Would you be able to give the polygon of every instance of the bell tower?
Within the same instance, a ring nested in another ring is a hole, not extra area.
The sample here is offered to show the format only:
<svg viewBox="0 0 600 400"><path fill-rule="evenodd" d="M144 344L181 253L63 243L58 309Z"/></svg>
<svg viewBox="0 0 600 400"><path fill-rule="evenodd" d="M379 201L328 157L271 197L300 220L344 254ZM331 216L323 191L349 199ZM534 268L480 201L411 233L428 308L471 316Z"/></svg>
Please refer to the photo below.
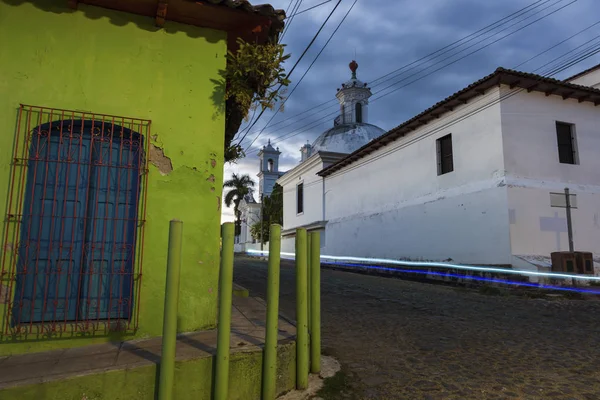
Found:
<svg viewBox="0 0 600 400"><path fill-rule="evenodd" d="M341 88L338 88L336 96L340 104L340 114L335 121L335 125L355 123L368 123L368 100L372 94L370 88L367 87L367 83L359 80L356 73L359 64L354 60L348 65L352 73L351 79L343 83Z"/></svg>
<svg viewBox="0 0 600 400"><path fill-rule="evenodd" d="M279 167L278 163L280 154L279 148L275 149L271 144L269 139L268 144L262 148L258 154L260 165L259 173L257 175L259 178L259 195L260 199L271 194L276 181L282 174L277 167Z"/></svg>

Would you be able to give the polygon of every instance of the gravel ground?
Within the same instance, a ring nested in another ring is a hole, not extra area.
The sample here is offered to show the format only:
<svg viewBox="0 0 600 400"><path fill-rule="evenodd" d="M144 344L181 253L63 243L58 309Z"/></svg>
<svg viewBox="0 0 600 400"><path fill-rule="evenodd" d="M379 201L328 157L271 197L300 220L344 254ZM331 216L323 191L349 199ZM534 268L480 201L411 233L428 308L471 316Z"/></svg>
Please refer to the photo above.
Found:
<svg viewBox="0 0 600 400"><path fill-rule="evenodd" d="M322 269L322 337L324 350L338 358L348 378L346 388L334 398L349 399L600 399L600 300L533 299L516 296L497 296L481 294L474 290ZM265 298L267 265L264 261L239 256L235 262L234 280L249 289L251 295ZM283 260L281 272L280 311L291 318L295 317L295 287L293 263Z"/></svg>

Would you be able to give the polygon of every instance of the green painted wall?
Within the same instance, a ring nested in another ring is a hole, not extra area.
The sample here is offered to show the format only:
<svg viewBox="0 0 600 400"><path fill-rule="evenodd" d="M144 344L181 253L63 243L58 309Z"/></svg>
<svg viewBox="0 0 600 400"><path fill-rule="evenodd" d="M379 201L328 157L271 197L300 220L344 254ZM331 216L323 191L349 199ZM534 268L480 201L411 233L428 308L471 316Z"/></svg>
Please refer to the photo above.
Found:
<svg viewBox="0 0 600 400"><path fill-rule="evenodd" d="M78 110L148 119L152 120L152 133L156 143L172 161L173 171L164 176L154 165L150 167L147 204L147 220L138 337L160 336L162 327L168 223L174 217L184 221L183 257L178 324L179 331L191 331L216 326L219 249L220 205L223 165L224 118L223 85L217 83L220 70L225 67L226 33L167 22L165 29L154 28L153 19L80 4L78 12L68 9L66 0L38 1L0 0L0 145L0 214L4 222L17 115L18 103L73 110ZM73 339L70 333L59 337L1 338L0 355L84 345L108 340L106 335ZM5 312L5 305L0 303L0 318Z"/></svg>
<svg viewBox="0 0 600 400"><path fill-rule="evenodd" d="M14 388L0 391L0 398L7 400L36 400L40 399L51 400L99 400L103 399L118 400L154 400L157 371L156 365L126 370L122 370L35 385ZM262 352L233 353L230 361L229 400L246 400L259 399L261 392L261 378ZM178 362L176 367L174 399L181 400L192 399L196 400L211 399L211 390L213 379L213 358L204 358L197 360ZM295 388L295 343L278 346L277 394Z"/></svg>

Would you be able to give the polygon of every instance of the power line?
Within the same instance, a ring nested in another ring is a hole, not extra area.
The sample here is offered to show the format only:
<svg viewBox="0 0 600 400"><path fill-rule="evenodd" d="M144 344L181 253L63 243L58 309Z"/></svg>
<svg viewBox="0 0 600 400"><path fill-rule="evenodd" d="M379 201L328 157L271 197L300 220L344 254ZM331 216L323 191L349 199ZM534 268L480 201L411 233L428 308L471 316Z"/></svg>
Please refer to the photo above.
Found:
<svg viewBox="0 0 600 400"><path fill-rule="evenodd" d="M290 0L290 3L289 1L288 6L285 11L286 17L288 14L289 10L291 6L294 1L295 0Z"/></svg>
<svg viewBox="0 0 600 400"><path fill-rule="evenodd" d="M599 24L600 24L600 21L598 21L593 24L589 26L569 37L559 42L552 46L519 64L514 68L518 68L527 63L550 51L564 43L570 40L584 32Z"/></svg>
<svg viewBox="0 0 600 400"><path fill-rule="evenodd" d="M435 127L419 136L412 139L396 147L389 149L374 157L349 167L344 168L344 173L376 161L405 147L428 137L484 110L524 91L525 89L520 88L500 96L500 97L478 107L440 126ZM569 59L565 61L558 67L547 73L543 73L540 77L550 77L564 71L577 63L589 58L596 54L600 53L600 46L596 45L595 48L583 55L576 57L576 60ZM539 71L553 64L557 61L564 58L577 49L570 50L558 57L551 60L532 71ZM305 184L305 189L310 186L315 185L322 185L322 179L311 183ZM471 106L484 101L485 95L470 104ZM282 193L290 193L295 191L295 189L282 191ZM595 40L594 37L582 45L585 45Z"/></svg>
<svg viewBox="0 0 600 400"><path fill-rule="evenodd" d="M596 43L588 46L589 43L596 41L600 38L600 34L586 42L570 50L570 52L574 52L582 47L587 46L584 49L580 50L575 54L571 56L566 62L570 62L574 60L588 52L589 50L594 48L594 46L598 44ZM548 73L558 66L554 66L547 69ZM565 53L565 54L557 60L567 57L569 53ZM556 63L556 60L551 63ZM557 65L561 65L558 62Z"/></svg>
<svg viewBox="0 0 600 400"><path fill-rule="evenodd" d="M372 83L376 82L408 67L432 55L439 53L439 55L445 54L452 49L452 46L462 42L467 43L478 37L482 36L500 26L503 25L502 21L515 19L540 6L554 0L538 0L533 3L521 9L516 11L501 19L448 45L443 47L432 53L413 62L388 73L379 78L375 79Z"/></svg>
<svg viewBox="0 0 600 400"><path fill-rule="evenodd" d="M251 148L252 144L260 137L263 132L270 124L287 101L291 97L294 92L299 86L307 74L330 42L346 19L358 1L359 0L355 0L351 6L327 40L302 76L287 97L283 102L277 109L273 114L267 123L260 131L246 148L246 151Z"/></svg>
<svg viewBox="0 0 600 400"><path fill-rule="evenodd" d="M342 0L338 0L338 1L325 20L310 42L304 50L301 55L287 75L287 78L289 78L304 56L316 40L320 33L323 29L337 8L340 4ZM267 108L263 107L262 108L261 112L250 128L252 128L260 118ZM237 144L242 143L248 133L247 131ZM278 92L284 84L280 84L277 90Z"/></svg>
<svg viewBox="0 0 600 400"><path fill-rule="evenodd" d="M441 126L434 128L418 137L414 138L406 143L388 150L376 156L350 167L346 167L343 171L346 172L375 161L387 155L397 151L416 141L421 140L449 127L496 104L520 93L526 89L517 89L487 103ZM551 74L546 76L552 76L569 68L574 64L571 63L566 63L558 69L551 72ZM580 62L596 54L600 53L600 46L599 48L578 60ZM552 62L549 62L533 71L538 71ZM483 101L484 97L472 103L473 104Z"/></svg>
<svg viewBox="0 0 600 400"><path fill-rule="evenodd" d="M292 8L292 13L291 11L292 16L290 17L289 21L284 28L284 30L281 35L279 39L279 42L281 42L283 38L289 29L294 19L296 13L303 0L296 0L296 2Z"/></svg>
<svg viewBox="0 0 600 400"><path fill-rule="evenodd" d="M334 0L327 0L323 2L316 5L312 6L300 11L295 13L293 16L295 16L306 12L321 6L333 1Z"/></svg>
<svg viewBox="0 0 600 400"><path fill-rule="evenodd" d="M537 19L526 25L522 26L515 30L463 56L448 63L437 69L377 97L372 100L372 102L377 100L422 79L429 76L438 71L490 46L507 37L512 35L574 3L579 0L574 0L569 3ZM425 69L412 74L403 79L385 87L378 92L379 93L384 90L389 89L398 84L418 75L422 72L451 58L493 37L509 28L514 26L530 18L563 1L559 0L552 4L538 11L516 23L514 23L488 37L473 44L453 55L426 67ZM277 143L290 138L296 136L320 125L331 117L339 112L336 110L292 131L275 138L272 142ZM555 0L545 0L541 5ZM248 154L252 153L253 151L248 152Z"/></svg>
<svg viewBox="0 0 600 400"><path fill-rule="evenodd" d="M480 51L481 49L486 48L520 31L549 16L554 14L559 11L578 1L579 0L572 0L570 2L527 24L487 44L483 47L475 50L431 72L433 73L439 71L439 70L462 60L467 57ZM372 101L375 101L392 93L407 85L404 85L380 96ZM559 0L538 12L541 12L559 3L564 0ZM403 81L399 81L384 88L382 91L387 89ZM519 23L516 23L498 32L499 33ZM461 52L474 46L473 44L465 49L461 50ZM525 20L530 18L537 14L537 13L525 18ZM429 68L439 64L439 62L427 67ZM411 84L423 78L420 78L410 82ZM483 40L477 43L478 44L484 41Z"/></svg>
<svg viewBox="0 0 600 400"><path fill-rule="evenodd" d="M504 17L497 21L482 28L477 31L470 34L425 56L374 80L373 83L382 80L387 81L386 77L426 59L456 44L466 40L470 37L479 33L481 33L475 37L480 37L491 30L489 28L499 24L503 25L502 21L507 20L513 20L526 13L539 6L534 6L543 1L542 5L554 0L538 0L533 3L514 12ZM325 105L329 103L336 103L335 98L322 103L302 112L275 123L271 127L277 126L284 122L288 121L308 112ZM283 126L284 129L301 121L299 121ZM382 82L371 86L374 88L384 83ZM318 111L318 112L310 114L309 116L315 115L323 110ZM433 58L437 58L440 54Z"/></svg>
<svg viewBox="0 0 600 400"><path fill-rule="evenodd" d="M493 42L489 43L478 49L435 70L430 72L429 73L411 81L406 84L380 96L372 100L374 102L394 92L437 72L438 71L463 59L497 42L502 39L511 35L521 30L542 19L547 17L578 0L574 0L566 5L545 15L542 17L498 39ZM321 119L329 117L337 114L337 111L329 114L314 122L299 128L285 135L279 137L282 139L272 143L279 143L292 137L296 136L320 125L323 123ZM418 73L411 75L412 76L418 75ZM246 154L252 153L251 151Z"/></svg>

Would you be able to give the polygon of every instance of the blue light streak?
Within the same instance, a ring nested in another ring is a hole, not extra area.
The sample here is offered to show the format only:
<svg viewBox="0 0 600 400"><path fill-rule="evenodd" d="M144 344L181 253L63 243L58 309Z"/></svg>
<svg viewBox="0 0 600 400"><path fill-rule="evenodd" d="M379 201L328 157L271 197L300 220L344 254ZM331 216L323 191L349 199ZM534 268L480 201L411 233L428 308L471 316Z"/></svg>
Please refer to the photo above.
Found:
<svg viewBox="0 0 600 400"><path fill-rule="evenodd" d="M378 258L366 258L354 257L321 255L321 260L327 263L327 260L347 262L360 262L374 264L383 264L404 266L413 267L424 267L449 268L469 271L488 272L494 272L506 274L524 275L533 276L547 277L555 279L574 279L584 281L600 281L600 277L596 276L591 276L570 274L547 272L530 271L526 270L497 268L492 267L472 266L438 262L401 261L397 260ZM247 250L248 254L268 255L269 251L251 250ZM295 259L295 253L291 253L281 252L281 256L292 257L288 259Z"/></svg>
<svg viewBox="0 0 600 400"><path fill-rule="evenodd" d="M403 273L413 273L425 275L433 275L447 277L452 277L477 281L497 283L519 286L530 287L541 289L563 291L575 292L600 295L600 291L588 289L575 288L531 283L527 282L520 282L494 278L490 278L449 273L441 272L435 272L419 270L414 270L400 269L388 267L370 265L339 263L325 263L334 266L345 266L359 269L360 268L391 271Z"/></svg>

